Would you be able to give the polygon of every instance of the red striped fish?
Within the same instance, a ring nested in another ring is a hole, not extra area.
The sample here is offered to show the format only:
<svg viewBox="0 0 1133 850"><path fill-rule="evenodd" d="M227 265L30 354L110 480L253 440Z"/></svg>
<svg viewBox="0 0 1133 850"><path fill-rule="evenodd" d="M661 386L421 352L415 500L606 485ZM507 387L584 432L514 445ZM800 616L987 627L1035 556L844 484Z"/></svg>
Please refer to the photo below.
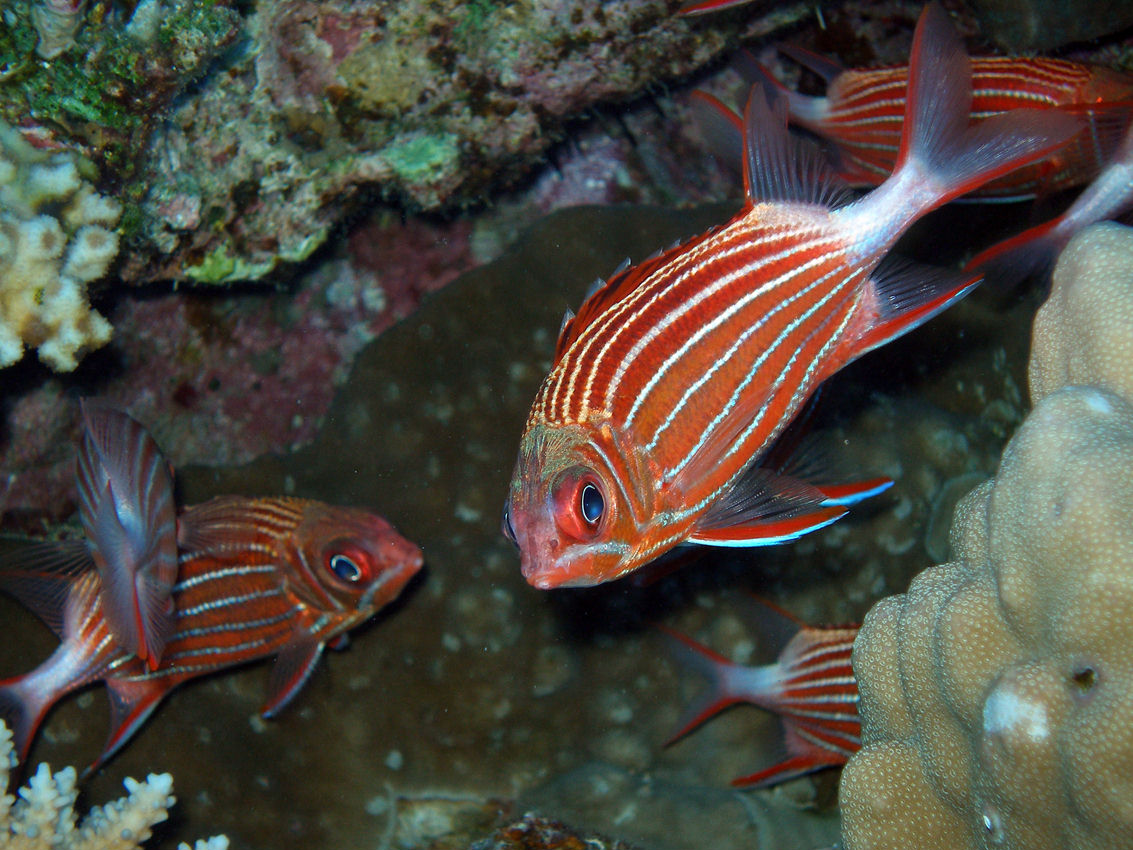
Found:
<svg viewBox="0 0 1133 850"><path fill-rule="evenodd" d="M170 593L177 574L176 519L171 471L151 434L124 412L94 402L83 401L80 407L84 430L77 456L77 479L80 515L92 558L101 577L101 601L107 625L119 645L145 662L150 669L156 669L174 620Z"/></svg>
<svg viewBox="0 0 1133 850"><path fill-rule="evenodd" d="M985 200L1013 201L1029 199L1087 183L1098 174L1110 158L1133 119L1133 76L1102 67L1047 57L982 57L972 59L973 92L970 115L974 122L1018 108L1051 108L1071 112L1084 118L1083 129L1070 142L1046 158L977 187L971 196ZM828 79L826 97L808 97L782 88L767 71L756 64L765 81L784 91L791 120L836 145L838 173L853 186L876 186L887 178L896 164L910 67L901 66L864 70L846 70L807 51L784 46L783 52Z"/></svg>
<svg viewBox="0 0 1133 850"><path fill-rule="evenodd" d="M1068 116L1021 110L968 127L969 68L961 46L941 9L930 4L917 27L912 63L914 69L900 163L891 178L870 194L852 203L819 157L792 148L783 113L774 114L756 88L746 110L745 208L727 225L616 274L563 321L553 369L543 382L528 417L504 513L503 531L518 545L525 579L539 588L591 585L626 575L683 543L754 547L788 540L838 519L849 504L889 485L884 478L836 488L807 480L788 469L759 467L758 462L823 380L854 359L927 320L968 291L979 280L882 260L909 225L923 214L980 184L1047 153L1075 133L1079 124Z"/></svg>
<svg viewBox="0 0 1133 850"><path fill-rule="evenodd" d="M24 602L60 636L61 644L45 662L27 674L0 682L0 713L11 729L22 762L48 708L71 690L102 680L110 691L111 733L92 769L116 753L171 690L186 680L274 654L268 697L261 713L269 717L282 709L303 686L327 645L392 601L421 566L422 553L380 517L365 511L294 498L249 498L230 496L185 509L179 516L179 574L171 593L175 608L174 626L157 669L152 670L118 643L109 629L102 602L101 579L83 541L30 544L0 558L0 586Z"/></svg>
<svg viewBox="0 0 1133 850"><path fill-rule="evenodd" d="M1133 208L1133 126L1130 126L1113 159L1099 175L1061 215L994 245L973 257L966 268L981 270L999 286L1009 285L1034 274L1047 272L1063 249L1074 235L1089 225L1121 216Z"/></svg>
<svg viewBox="0 0 1133 850"><path fill-rule="evenodd" d="M770 610L770 617L783 620L793 633L774 663L763 666L740 666L678 631L659 626L671 639L680 661L704 674L711 684L705 696L688 710L669 743L673 743L724 709L739 703L751 703L778 714L784 725L786 758L775 765L732 781L733 786L766 787L824 768L843 765L861 746L857 683L851 665L852 646L859 630L858 625L813 627L799 622L778 608L765 604Z"/></svg>

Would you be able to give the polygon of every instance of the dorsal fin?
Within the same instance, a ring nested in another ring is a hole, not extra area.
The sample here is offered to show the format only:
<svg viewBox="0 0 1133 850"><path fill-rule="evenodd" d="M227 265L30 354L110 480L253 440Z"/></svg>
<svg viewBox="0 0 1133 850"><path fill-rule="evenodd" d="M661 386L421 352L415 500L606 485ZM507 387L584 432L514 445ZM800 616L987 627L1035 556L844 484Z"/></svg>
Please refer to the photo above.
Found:
<svg viewBox="0 0 1133 850"><path fill-rule="evenodd" d="M786 101L778 97L769 105L766 93L761 86L752 86L744 113L745 137L744 184L749 203L754 204L767 201L788 201L819 204L834 209L853 201L853 195L848 186L838 177L820 151L814 146L788 133Z"/></svg>
<svg viewBox="0 0 1133 850"><path fill-rule="evenodd" d="M674 256L711 235L717 228L713 228L685 242L679 242L633 266L627 258L606 281L589 293L574 316L564 316L555 350L554 363L558 362L570 346L594 320L636 288L639 283Z"/></svg>
<svg viewBox="0 0 1133 850"><path fill-rule="evenodd" d="M786 44L776 46L778 52L819 76L828 84L846 70L839 62L802 47Z"/></svg>

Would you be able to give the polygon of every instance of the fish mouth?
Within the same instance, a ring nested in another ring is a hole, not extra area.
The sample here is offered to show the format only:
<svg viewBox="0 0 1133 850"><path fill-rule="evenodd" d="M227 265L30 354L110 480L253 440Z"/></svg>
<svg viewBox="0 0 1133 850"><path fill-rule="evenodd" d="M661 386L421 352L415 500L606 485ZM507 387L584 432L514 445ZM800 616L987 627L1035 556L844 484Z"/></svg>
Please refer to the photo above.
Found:
<svg viewBox="0 0 1133 850"><path fill-rule="evenodd" d="M521 571L526 581L535 588L541 590L549 590L563 588L589 587L598 583L589 575L581 574L567 566L562 566L555 564L533 564L524 559L521 565Z"/></svg>
<svg viewBox="0 0 1133 850"><path fill-rule="evenodd" d="M418 551L413 558L382 571L380 575L368 586L359 600L358 607L374 607L376 597L383 591L388 591L388 597L377 603L379 607L393 600L420 569L423 564L423 555Z"/></svg>

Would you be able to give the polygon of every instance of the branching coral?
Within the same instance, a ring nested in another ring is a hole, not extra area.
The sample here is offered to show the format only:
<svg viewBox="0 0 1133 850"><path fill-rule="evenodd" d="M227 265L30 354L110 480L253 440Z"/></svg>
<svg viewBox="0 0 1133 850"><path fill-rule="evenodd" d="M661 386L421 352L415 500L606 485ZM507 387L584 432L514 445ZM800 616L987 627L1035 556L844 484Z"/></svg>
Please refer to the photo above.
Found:
<svg viewBox="0 0 1133 850"><path fill-rule="evenodd" d="M1030 378L1037 406L1006 449L997 477L977 489L958 505L952 538L957 560L918 575L907 594L883 600L868 614L855 649L854 666L860 682L863 750L848 764L842 779L843 838L846 848L1121 848L1133 847L1133 567L1133 359L1133 229L1101 224L1076 237L1059 261L1050 298L1036 321Z"/></svg>
<svg viewBox="0 0 1133 850"><path fill-rule="evenodd" d="M94 809L77 825L74 805L77 799L76 772L71 766L53 774L47 764L40 764L27 785L19 789L17 797L0 793L0 848L7 850L135 850L150 836L152 827L166 819L168 808L174 804L170 774L150 774L144 783L128 777L124 782L128 796ZM7 786L10 769L16 765L9 729L0 722L0 789ZM227 837L219 836L197 842L192 849L182 842L178 850L228 850Z"/></svg>
<svg viewBox="0 0 1133 850"><path fill-rule="evenodd" d="M25 141L16 130L0 123L0 369L21 359L25 346L37 348L40 359L57 371L73 371L82 352L104 345L112 335L109 323L88 305L87 284L103 276L118 251L118 237L114 229L120 214L120 204L97 193L80 172L78 159L70 154L40 152Z"/></svg>

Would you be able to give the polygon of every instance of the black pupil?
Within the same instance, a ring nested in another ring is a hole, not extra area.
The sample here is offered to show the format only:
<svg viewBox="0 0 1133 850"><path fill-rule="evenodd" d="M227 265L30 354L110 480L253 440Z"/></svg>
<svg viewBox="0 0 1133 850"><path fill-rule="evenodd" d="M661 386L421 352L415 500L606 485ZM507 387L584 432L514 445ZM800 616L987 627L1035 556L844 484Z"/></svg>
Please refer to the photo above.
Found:
<svg viewBox="0 0 1133 850"><path fill-rule="evenodd" d="M592 484L586 484L581 491L580 503L583 519L590 525L597 523L601 518L604 508L604 500L598 488Z"/></svg>
<svg viewBox="0 0 1133 850"><path fill-rule="evenodd" d="M508 503L505 503L503 511L502 524L502 530L504 535L513 543L517 544L517 540L515 534L510 518L510 507Z"/></svg>
<svg viewBox="0 0 1133 850"><path fill-rule="evenodd" d="M361 574L361 570L357 564L348 556L341 554L335 554L330 559L329 564L332 571L342 580L352 582L357 581Z"/></svg>

